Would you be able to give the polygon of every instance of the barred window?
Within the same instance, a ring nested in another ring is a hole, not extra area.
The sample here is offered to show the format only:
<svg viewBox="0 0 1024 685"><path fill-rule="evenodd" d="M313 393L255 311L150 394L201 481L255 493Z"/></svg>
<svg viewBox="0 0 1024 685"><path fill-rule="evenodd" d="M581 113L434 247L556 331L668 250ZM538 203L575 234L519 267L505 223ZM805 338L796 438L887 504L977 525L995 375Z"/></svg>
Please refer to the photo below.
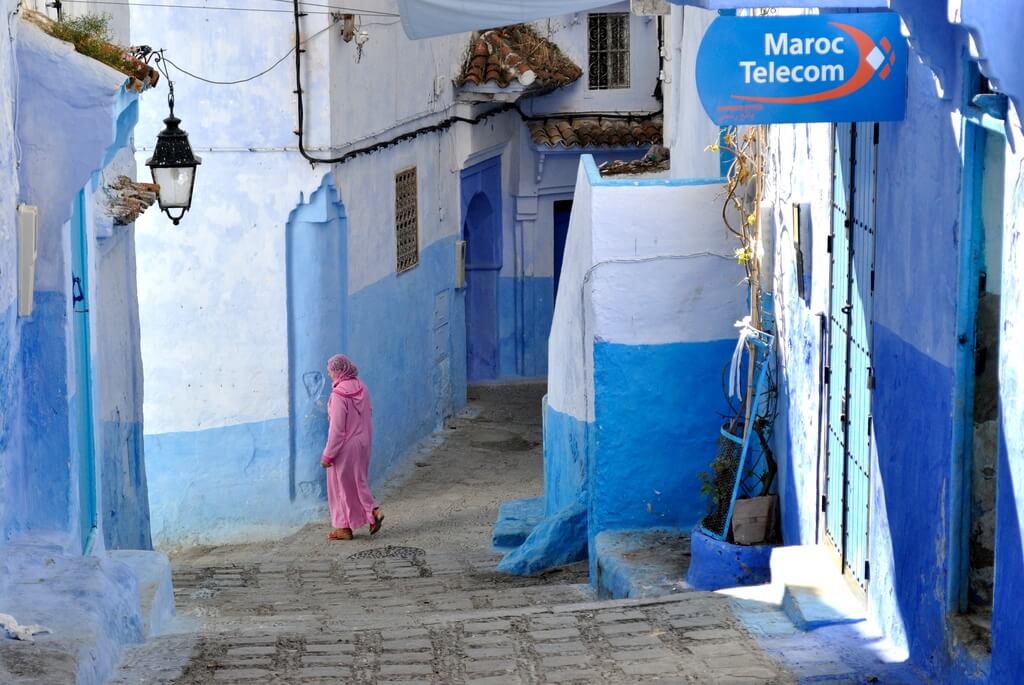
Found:
<svg viewBox="0 0 1024 685"><path fill-rule="evenodd" d="M400 273L415 267L419 261L418 232L418 202L417 169L414 167L398 172L395 177L395 219L397 252L396 259L396 271Z"/></svg>
<svg viewBox="0 0 1024 685"><path fill-rule="evenodd" d="M588 15L589 39L589 89L596 90L626 88L630 87L630 46L629 33L630 13L596 13Z"/></svg>

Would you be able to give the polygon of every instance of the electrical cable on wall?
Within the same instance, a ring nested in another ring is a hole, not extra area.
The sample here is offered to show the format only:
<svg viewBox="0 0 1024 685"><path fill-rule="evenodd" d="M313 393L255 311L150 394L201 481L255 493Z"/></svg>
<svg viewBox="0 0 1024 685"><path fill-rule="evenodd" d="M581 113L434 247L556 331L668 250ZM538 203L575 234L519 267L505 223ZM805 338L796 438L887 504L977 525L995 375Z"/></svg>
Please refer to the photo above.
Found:
<svg viewBox="0 0 1024 685"><path fill-rule="evenodd" d="M279 59L267 68L250 77L233 80L220 80L210 79L196 74L188 70L183 68L167 57L163 57L164 61L171 65L180 72L194 79L213 85L235 85L249 82L259 78L265 75L273 70L282 63L297 49L294 46ZM321 35L328 32L334 25L329 25L305 39L301 44L304 45Z"/></svg>
<svg viewBox="0 0 1024 685"><path fill-rule="evenodd" d="M361 155L372 153L421 136L447 130L457 123L476 125L490 118L509 111L515 111L523 121L542 121L561 116L552 114L534 116L526 114L516 102L506 102L474 117L450 116L435 124L426 126L401 134L389 139L349 151L342 155L328 158L320 158L310 155L305 147L304 134L304 91L302 85L301 60L304 49L293 49L295 57L297 120L298 149L303 158L313 164L342 164ZM301 33L301 17L308 15L300 9L301 0L292 0L293 4L295 46L302 46ZM631 119L638 117L631 113L611 113L596 116ZM644 117L656 116L664 111L660 109L656 112L643 114ZM536 94L543 95L555 89L544 90ZM584 116L595 116L593 112Z"/></svg>

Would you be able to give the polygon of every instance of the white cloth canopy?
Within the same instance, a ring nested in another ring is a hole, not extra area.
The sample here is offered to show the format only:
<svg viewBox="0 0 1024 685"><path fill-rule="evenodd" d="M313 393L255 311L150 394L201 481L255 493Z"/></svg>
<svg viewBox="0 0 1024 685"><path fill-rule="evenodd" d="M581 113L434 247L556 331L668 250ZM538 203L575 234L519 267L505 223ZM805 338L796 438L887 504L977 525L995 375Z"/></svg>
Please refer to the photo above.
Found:
<svg viewBox="0 0 1024 685"><path fill-rule="evenodd" d="M614 4L608 0L399 0L402 23L407 36L412 39L419 39L486 29L583 11Z"/></svg>

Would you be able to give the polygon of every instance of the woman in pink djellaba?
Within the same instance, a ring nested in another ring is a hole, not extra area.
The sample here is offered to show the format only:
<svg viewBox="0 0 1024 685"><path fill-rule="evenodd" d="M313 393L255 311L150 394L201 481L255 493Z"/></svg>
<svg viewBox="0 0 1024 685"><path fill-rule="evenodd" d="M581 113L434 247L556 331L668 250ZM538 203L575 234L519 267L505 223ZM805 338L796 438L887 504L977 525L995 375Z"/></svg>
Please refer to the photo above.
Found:
<svg viewBox="0 0 1024 685"><path fill-rule="evenodd" d="M334 384L328 403L329 430L327 443L320 464L326 469L328 500L334 530L328 536L328 540L351 540L355 529L369 524L369 534L374 535L380 530L384 517L371 492L368 481L368 472L372 443L372 410L368 389L358 377L358 368L346 357L339 354L328 360L328 371Z"/></svg>

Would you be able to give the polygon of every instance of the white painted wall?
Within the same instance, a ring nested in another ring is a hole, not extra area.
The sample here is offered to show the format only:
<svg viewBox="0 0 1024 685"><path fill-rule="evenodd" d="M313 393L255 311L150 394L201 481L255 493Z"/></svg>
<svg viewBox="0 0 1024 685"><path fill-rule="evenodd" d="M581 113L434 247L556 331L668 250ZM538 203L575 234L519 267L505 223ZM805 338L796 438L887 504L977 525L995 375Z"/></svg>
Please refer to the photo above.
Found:
<svg viewBox="0 0 1024 685"><path fill-rule="evenodd" d="M155 207L137 222L137 240L142 351L146 377L145 412L147 434L192 431L288 416L288 368L284 223L303 192L315 191L324 173L301 161L295 153L251 153L220 150L206 153L198 172L192 210L177 228ZM272 179L287 179L286 183L274 183Z"/></svg>
<svg viewBox="0 0 1024 685"><path fill-rule="evenodd" d="M203 83L170 68L176 96L176 111L202 164L197 171L193 207L177 228L155 207L137 222L137 239L142 348L146 379L145 415L147 435L191 431L283 417L288 413L285 253L285 221L301 198L318 188L326 169L313 169L297 152L293 62L287 60L265 76L247 83L226 86ZM290 12L226 12L143 6L133 14L131 43L167 48L167 57L183 68L208 79L228 81L249 77L263 70L293 47L293 26ZM311 12L303 21L307 147L323 152L328 136L330 112L327 78L332 30L313 36L328 27L328 16ZM144 99L136 135L139 178L150 179L145 164L167 112L165 81ZM247 6L287 11L287 5L264 0ZM237 40L242 36L259 36L258 40Z"/></svg>
<svg viewBox="0 0 1024 685"><path fill-rule="evenodd" d="M593 420L593 340L639 345L718 340L735 336L734 322L742 314L745 292L739 285L743 275L733 256L734 246L721 222L721 185L672 185L668 182L636 181L634 185L610 185L629 181L601 181L581 165L577 183L577 199L572 216L549 347L549 403L553 409L583 420ZM731 289L725 281L738 284Z"/></svg>
<svg viewBox="0 0 1024 685"><path fill-rule="evenodd" d="M593 249L593 217L594 189L589 182L586 171L581 164L577 174L576 193L564 254L562 271L549 342L548 404L554 410L582 420L588 420L585 396L593 394L592 382L593 368L592 340L585 339L583 335L585 315L585 281L588 271L594 262ZM589 419L594 418L592 405Z"/></svg>
<svg viewBox="0 0 1024 685"><path fill-rule="evenodd" d="M461 233L459 175L464 166L503 154L504 276L551 276L551 200L571 196L577 156L552 160L545 181L550 198L534 201L536 181L523 185L522 168L537 173L525 126L513 112L472 127L462 124L338 165L313 168L296 153L294 77L291 58L258 80L230 86L207 85L171 69L177 96L176 111L203 163L198 170L192 210L177 228L154 209L138 222L139 290L147 387L145 410L148 434L193 431L288 416L287 345L284 224L301 195L318 188L325 172L331 172L348 215L349 296L395 274L394 173L415 164L420 179L420 250ZM332 157L455 115L470 116L489 107L456 104L453 83L469 45L469 34L409 42L396 18L362 16L357 27L370 35L362 50L340 38L340 25L328 27L329 18L311 8L303 24L307 147L315 156ZM262 71L291 48L293 38L290 14L187 10L168 7L139 7L133 16L131 43L168 48L169 59L192 72L215 80L236 80ZM632 89L589 93L585 77L565 91L545 98L547 111L659 108L651 96L658 65L656 19L632 18ZM147 159L166 112L164 84L145 100L137 133L139 176L148 179ZM586 67L586 18L582 15L539 23L581 66ZM279 11L289 6L262 0L252 6ZM397 11L397 3L390 0L373 5L383 11ZM525 193L531 197L526 205L508 199ZM259 36L259 40L235 40L238 35Z"/></svg>
<svg viewBox="0 0 1024 685"><path fill-rule="evenodd" d="M524 110L535 114L580 111L600 112L605 111L657 111L661 105L653 96L659 73L657 18L633 15L630 20L630 88L590 91L588 84L588 26L587 13L581 13L552 18L534 24L538 31L558 44L566 55L584 70L583 76L576 82L540 100L524 102ZM595 12L630 12L629 2L620 2L595 10Z"/></svg>
<svg viewBox="0 0 1024 685"><path fill-rule="evenodd" d="M706 114L700 102L696 86L696 57L701 40L710 23L717 17L717 12L673 5L671 16L667 18L670 27L668 40L670 60L665 70L670 74L670 82L665 87L666 94L665 141L671 153L671 175L675 178L714 178L720 175L719 154L705 151L707 146L718 141L719 129Z"/></svg>

